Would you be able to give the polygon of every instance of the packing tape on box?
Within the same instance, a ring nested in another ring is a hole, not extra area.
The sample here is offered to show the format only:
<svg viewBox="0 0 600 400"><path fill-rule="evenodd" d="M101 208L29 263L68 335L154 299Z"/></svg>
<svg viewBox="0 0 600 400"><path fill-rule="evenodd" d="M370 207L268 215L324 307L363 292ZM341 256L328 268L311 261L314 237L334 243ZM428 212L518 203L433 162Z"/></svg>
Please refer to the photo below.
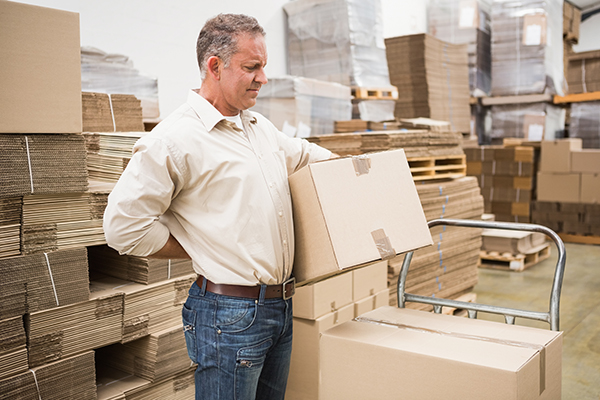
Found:
<svg viewBox="0 0 600 400"><path fill-rule="evenodd" d="M352 160L357 177L358 176L369 173L371 166L371 158L366 155L358 155L352 157Z"/></svg>
<svg viewBox="0 0 600 400"><path fill-rule="evenodd" d="M391 242L388 236L386 236L385 231L382 229L371 232L372 237L379 252L382 260L386 260L396 257L396 250L392 247Z"/></svg>
<svg viewBox="0 0 600 400"><path fill-rule="evenodd" d="M540 395L545 389L545 376L546 350L544 346L531 343L493 338L456 332L448 332L434 329L412 326L404 324L360 316L353 319L355 321L369 323L422 333L435 334L448 337L471 340L475 340L515 347L531 349L538 351L540 355Z"/></svg>

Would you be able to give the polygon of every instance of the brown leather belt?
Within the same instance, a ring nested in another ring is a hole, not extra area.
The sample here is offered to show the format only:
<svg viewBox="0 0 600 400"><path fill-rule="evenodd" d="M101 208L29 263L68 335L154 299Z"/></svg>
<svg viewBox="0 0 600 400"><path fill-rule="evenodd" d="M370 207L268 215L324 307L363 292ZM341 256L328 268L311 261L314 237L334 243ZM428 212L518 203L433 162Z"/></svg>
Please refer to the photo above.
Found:
<svg viewBox="0 0 600 400"><path fill-rule="evenodd" d="M206 290L213 293L234 297L244 298L259 299L261 285L255 286L234 285L228 284L216 284L206 279ZM285 300L291 298L295 292L295 278L291 278L280 285L270 285L266 286L265 297L269 299L274 298L281 298ZM203 281L205 278L201 275L199 275L196 281L197 285L202 288Z"/></svg>

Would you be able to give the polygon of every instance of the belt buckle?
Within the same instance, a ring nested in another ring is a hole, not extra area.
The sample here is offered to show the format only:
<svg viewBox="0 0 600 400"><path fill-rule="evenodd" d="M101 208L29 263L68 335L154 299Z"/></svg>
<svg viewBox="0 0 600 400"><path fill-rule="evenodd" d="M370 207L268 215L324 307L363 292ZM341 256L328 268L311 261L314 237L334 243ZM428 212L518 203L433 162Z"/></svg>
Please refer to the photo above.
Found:
<svg viewBox="0 0 600 400"><path fill-rule="evenodd" d="M282 283L282 296L283 300L287 300L291 298L295 293L295 277L291 277L291 278ZM288 297L286 294L286 287L290 282L292 285L291 289L291 293Z"/></svg>

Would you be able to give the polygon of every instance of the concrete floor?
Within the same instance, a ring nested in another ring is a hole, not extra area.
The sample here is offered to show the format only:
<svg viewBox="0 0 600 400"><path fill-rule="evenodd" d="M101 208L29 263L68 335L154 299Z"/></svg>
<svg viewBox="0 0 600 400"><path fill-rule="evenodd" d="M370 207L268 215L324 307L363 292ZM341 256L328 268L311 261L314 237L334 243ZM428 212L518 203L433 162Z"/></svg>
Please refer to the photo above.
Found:
<svg viewBox="0 0 600 400"><path fill-rule="evenodd" d="M560 305L560 328L563 332L562 398L582 400L591 399L600 400L600 246L566 243L566 265ZM552 242L551 257L521 272L514 272L486 269L479 269L479 281L473 290L477 295L477 303L489 304L538 311L548 311L551 285L557 260L557 250ZM549 329L549 324L537 321L517 319L517 324ZM503 317L481 313L477 318L499 321L503 321Z"/></svg>

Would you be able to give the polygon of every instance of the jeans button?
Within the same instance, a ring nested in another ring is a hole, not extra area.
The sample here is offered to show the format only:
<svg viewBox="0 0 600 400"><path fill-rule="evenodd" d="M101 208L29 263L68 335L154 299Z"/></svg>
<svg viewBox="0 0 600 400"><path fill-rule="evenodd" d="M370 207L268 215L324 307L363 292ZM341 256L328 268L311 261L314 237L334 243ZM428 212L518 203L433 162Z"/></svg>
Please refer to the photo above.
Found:
<svg viewBox="0 0 600 400"><path fill-rule="evenodd" d="M217 329L217 334L221 334L222 333L221 329Z"/></svg>

